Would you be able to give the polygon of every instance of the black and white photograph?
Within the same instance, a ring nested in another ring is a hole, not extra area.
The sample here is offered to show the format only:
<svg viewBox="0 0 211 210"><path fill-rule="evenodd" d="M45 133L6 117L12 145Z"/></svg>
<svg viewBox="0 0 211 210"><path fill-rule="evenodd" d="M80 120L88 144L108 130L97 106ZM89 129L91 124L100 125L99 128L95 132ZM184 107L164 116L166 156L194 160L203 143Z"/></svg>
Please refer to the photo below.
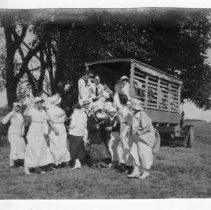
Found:
<svg viewBox="0 0 211 210"><path fill-rule="evenodd" d="M211 25L211 8L138 7L130 8L51 8L50 0L48 8L26 9L10 9L1 7L0 12L0 189L0 200L32 200L43 199L47 200L104 199L170 199L211 198Z"/></svg>

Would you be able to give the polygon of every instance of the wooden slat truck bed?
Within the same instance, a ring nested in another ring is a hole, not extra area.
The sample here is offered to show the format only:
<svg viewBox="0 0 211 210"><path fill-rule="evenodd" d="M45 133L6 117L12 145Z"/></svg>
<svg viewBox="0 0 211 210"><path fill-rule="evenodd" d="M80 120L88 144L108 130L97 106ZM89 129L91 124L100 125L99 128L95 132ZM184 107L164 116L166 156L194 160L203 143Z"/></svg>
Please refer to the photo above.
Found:
<svg viewBox="0 0 211 210"><path fill-rule="evenodd" d="M133 59L112 59L114 60L98 61L85 64L88 70L90 70L100 75L106 81L110 84L110 88L114 88L115 83L120 76L127 75L130 79L130 93L131 97L137 97L142 101L144 109L145 109L152 119L154 123L169 124L175 125L179 123L180 117L180 109L179 111L180 104L181 88L182 84L181 80L153 67L135 60Z"/></svg>

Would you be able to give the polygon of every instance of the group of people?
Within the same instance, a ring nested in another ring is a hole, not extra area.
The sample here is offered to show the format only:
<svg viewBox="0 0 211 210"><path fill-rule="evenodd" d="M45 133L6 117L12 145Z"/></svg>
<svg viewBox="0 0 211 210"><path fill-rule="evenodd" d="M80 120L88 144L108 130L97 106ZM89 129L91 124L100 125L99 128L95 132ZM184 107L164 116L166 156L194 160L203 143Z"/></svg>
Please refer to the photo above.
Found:
<svg viewBox="0 0 211 210"><path fill-rule="evenodd" d="M10 126L8 132L8 138L11 146L10 159L10 166L15 167L16 160L24 160L24 170L26 174L37 173L44 173L47 171L63 167L71 167L74 169L80 169L85 161L92 169L101 168L112 168L121 172L128 172L128 177L145 178L149 176L149 171L153 163L153 150L156 146L155 132L150 117L145 113L139 100L134 98L130 98L129 91L129 78L126 76L121 77L119 82L115 86L115 91L113 91L106 85L100 84L100 77L92 74L85 74L78 82L78 102L73 105L73 111L70 117L70 123L65 127L65 123L68 118L60 106L61 102L61 98L58 93L45 99L39 96L34 98L33 103L29 103L22 115L21 110L21 104L17 102L13 104L13 110L3 118L2 123L5 124L10 121ZM25 129L26 120L30 123L27 133ZM24 134L26 134L26 138L24 140ZM143 169L141 174L140 168Z"/></svg>

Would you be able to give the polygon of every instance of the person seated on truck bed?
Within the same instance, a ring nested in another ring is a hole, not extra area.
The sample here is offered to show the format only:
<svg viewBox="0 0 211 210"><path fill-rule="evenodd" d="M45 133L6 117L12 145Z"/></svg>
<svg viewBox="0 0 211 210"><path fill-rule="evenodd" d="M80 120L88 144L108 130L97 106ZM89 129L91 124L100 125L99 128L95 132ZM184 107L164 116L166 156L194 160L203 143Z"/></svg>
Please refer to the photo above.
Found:
<svg viewBox="0 0 211 210"><path fill-rule="evenodd" d="M81 106L83 103L83 101L90 100L91 98L91 93L90 95L91 89L88 73L86 73L82 76L83 77L79 79L78 84L78 102Z"/></svg>
<svg viewBox="0 0 211 210"><path fill-rule="evenodd" d="M113 99L113 102L114 106L117 110L118 112L119 108L120 110L122 106L120 102L119 95L121 92L121 83L119 79L116 81L115 87L115 91Z"/></svg>
<svg viewBox="0 0 211 210"><path fill-rule="evenodd" d="M129 78L127 76L123 76L120 78L121 86L121 94L123 94L127 96L128 100L129 102L131 98L129 94L130 86L129 82Z"/></svg>
<svg viewBox="0 0 211 210"><path fill-rule="evenodd" d="M101 98L103 95L104 90L104 86L100 83L100 77L98 76L95 77L95 82L94 95L95 99L94 97L93 102L94 102Z"/></svg>

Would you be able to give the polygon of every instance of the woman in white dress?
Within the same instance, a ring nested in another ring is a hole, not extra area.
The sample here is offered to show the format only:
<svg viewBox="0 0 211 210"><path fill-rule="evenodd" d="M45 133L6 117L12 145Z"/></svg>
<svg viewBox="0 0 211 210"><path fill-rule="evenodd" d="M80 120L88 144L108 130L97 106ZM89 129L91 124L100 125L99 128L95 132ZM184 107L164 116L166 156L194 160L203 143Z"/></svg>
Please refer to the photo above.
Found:
<svg viewBox="0 0 211 210"><path fill-rule="evenodd" d="M66 115L64 111L59 107L61 102L61 97L57 94L48 99L50 103L50 106L48 106L47 111L49 118L59 133L59 135L55 134L54 130L50 129L49 134L50 146L50 150L53 156L54 163L58 169L59 166L60 167L69 165L70 158L70 154L68 150L67 143L67 134L64 122L65 122L66 118Z"/></svg>
<svg viewBox="0 0 211 210"><path fill-rule="evenodd" d="M6 115L2 120L2 124L8 124L6 123L10 122L10 124L8 132L8 139L10 143L11 150L10 151L10 167L14 167L16 166L15 162L20 159L23 163L25 152L25 142L23 137L24 133L24 122L22 114L21 115L20 104L18 103L14 103L13 106L13 110Z"/></svg>
<svg viewBox="0 0 211 210"><path fill-rule="evenodd" d="M125 95L119 94L119 96L122 107L119 111L120 123L121 123L120 134L120 143L119 150L120 148L119 156L119 160L122 165L120 168L121 171L124 171L124 165L128 166L132 166L135 165L135 171L140 165L140 163L137 151L137 145L135 144L134 143L130 137L131 128L132 124L132 114L128 107L127 102L128 104L128 97ZM122 147L122 153L121 151L120 147L121 149Z"/></svg>
<svg viewBox="0 0 211 210"><path fill-rule="evenodd" d="M54 162L48 146L47 143L46 137L48 125L52 128L53 128L56 135L60 135L56 128L55 129L42 106L44 101L41 97L35 97L34 101L35 103L33 107L28 110L25 111L25 115L29 117L31 121L27 135L27 144L26 148L25 157L24 169L26 174L30 174L29 168L36 168L36 172L39 173L43 173L45 172L40 169L41 166L45 166Z"/></svg>
<svg viewBox="0 0 211 210"><path fill-rule="evenodd" d="M137 171L133 171L131 175L128 176L131 177L138 177L142 179L146 178L149 176L149 172L153 164L153 148L156 142L155 133L155 131L153 127L151 118L144 111L141 105L142 105L140 101L134 99L132 102L131 106L133 110L133 114L132 131L134 138L135 136L134 141L136 142L138 150L138 154L141 161L141 164L143 169L143 173L140 177L138 172Z"/></svg>

